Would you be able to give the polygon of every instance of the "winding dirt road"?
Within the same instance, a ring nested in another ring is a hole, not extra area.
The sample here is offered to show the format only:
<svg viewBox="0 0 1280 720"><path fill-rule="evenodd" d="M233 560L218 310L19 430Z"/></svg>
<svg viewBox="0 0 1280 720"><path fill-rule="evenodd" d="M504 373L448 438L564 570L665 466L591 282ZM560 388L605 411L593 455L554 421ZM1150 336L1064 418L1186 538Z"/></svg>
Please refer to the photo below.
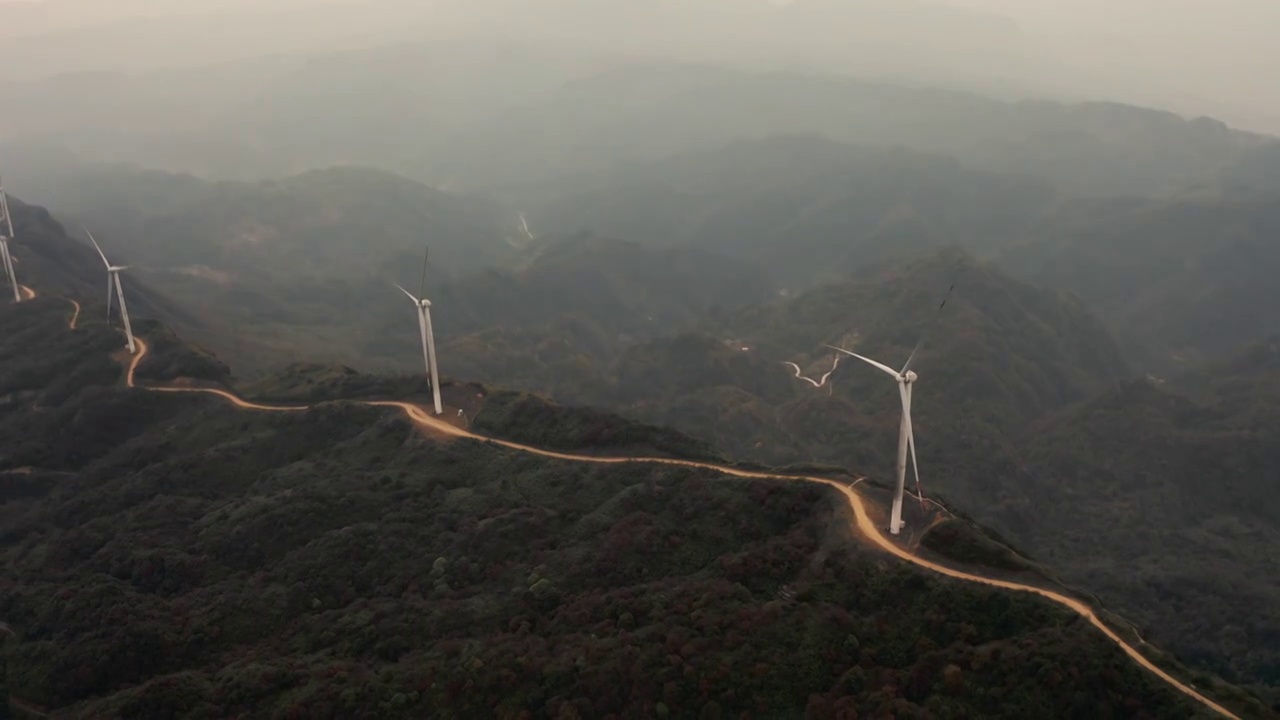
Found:
<svg viewBox="0 0 1280 720"><path fill-rule="evenodd" d="M746 470L703 462L666 458L626 457L599 457L552 451L510 441L483 436L447 423L414 404L394 401L363 401L367 406L396 408L404 412L412 422L431 431L459 438L473 439L531 454L568 461L601 464L639 463L681 466L709 470L737 478L815 483L828 486L844 496L853 512L849 527L882 550L904 561L951 578L1012 591L1035 594L1067 608L1085 618L1138 664L1179 692L1225 717L1239 720L1238 716L1162 670L1100 620L1089 606L1079 600L1045 588L982 576L949 567L915 555L896 544L883 534L868 512L865 500L850 486L840 481L810 476L786 475ZM202 393L216 396L246 410L281 412L300 412L311 406L277 406L248 402L227 391L208 388L150 387L136 385L134 372L148 351L148 345L140 338L136 338L138 350L127 368L126 382L129 387L168 393Z"/></svg>
<svg viewBox="0 0 1280 720"><path fill-rule="evenodd" d="M71 330L76 330L78 319L81 312L81 306L77 301L69 299L74 307L74 311L72 317L70 318L68 328Z"/></svg>

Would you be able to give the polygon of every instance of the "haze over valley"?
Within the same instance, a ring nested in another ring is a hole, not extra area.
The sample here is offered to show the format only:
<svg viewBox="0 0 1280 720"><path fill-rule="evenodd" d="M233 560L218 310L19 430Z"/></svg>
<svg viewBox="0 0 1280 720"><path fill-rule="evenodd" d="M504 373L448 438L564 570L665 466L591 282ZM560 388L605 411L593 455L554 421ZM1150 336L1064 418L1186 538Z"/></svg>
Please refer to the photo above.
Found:
<svg viewBox="0 0 1280 720"><path fill-rule="evenodd" d="M0 1L0 568L0 717L950 718L1280 717L1280 115L1273 5L1235 0L1225 6L932 0L919 2L298 0Z"/></svg>

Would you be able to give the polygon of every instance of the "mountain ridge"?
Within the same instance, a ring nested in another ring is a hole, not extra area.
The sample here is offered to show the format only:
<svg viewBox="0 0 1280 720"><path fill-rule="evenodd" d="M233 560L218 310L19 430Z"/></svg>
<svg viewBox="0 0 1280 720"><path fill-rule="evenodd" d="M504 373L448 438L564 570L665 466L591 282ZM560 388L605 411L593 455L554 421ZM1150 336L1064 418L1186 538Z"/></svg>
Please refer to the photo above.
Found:
<svg viewBox="0 0 1280 720"><path fill-rule="evenodd" d="M1111 639L1134 658L1158 674L1163 673L1149 663L1098 620L1086 606L1075 601L1070 601L1064 596L1034 590L1028 586L1014 584L957 571L915 557L905 551L900 549L875 530L861 498L845 485L843 481L835 482L810 476L806 481L824 483L841 490L855 511L858 527L883 550L888 551L902 559L935 571L965 579L1011 589L1032 590L1066 605L1087 618L1097 627L1109 635ZM667 461L656 461L667 465L674 463L693 468L702 468L726 474L752 478L777 480L794 478L750 471L746 471L689 461ZM633 458L592 458L587 456L565 455L537 450L524 445L489 439L489 443L497 442L507 447L525 452L536 452L543 455L596 463L631 463L637 460ZM399 407L417 422L433 425L436 430L464 437L468 434L451 425L433 421L422 411L415 412L410 406L394 403L386 403ZM129 362L127 377L129 386L134 385L134 372L147 353L147 346L144 340L140 346L142 351ZM207 392L198 388L185 387L173 388L156 388L163 391L160 395ZM1184 693L1194 697L1200 697L1194 691L1164 675L1163 678ZM223 394L223 397L241 406L247 405L233 396ZM322 419L331 413L321 408L317 418ZM534 583L533 591L535 596L546 593L537 589L540 585ZM14 311L21 312L23 307L17 306L10 309L8 315L12 316ZM65 323L59 317L57 324L59 328L65 329ZM129 395L139 401L150 392L142 395ZM135 569L133 576L135 584L140 578ZM181 576L174 576L175 582L182 583ZM136 696L129 703L140 701ZM111 506L120 507L119 500ZM322 439L318 437L313 440L323 443ZM157 698L152 697L150 701L155 702ZM161 406L152 404L158 410ZM93 506L85 505L86 510ZM130 665L126 663L121 670ZM190 403L183 401L190 408Z"/></svg>

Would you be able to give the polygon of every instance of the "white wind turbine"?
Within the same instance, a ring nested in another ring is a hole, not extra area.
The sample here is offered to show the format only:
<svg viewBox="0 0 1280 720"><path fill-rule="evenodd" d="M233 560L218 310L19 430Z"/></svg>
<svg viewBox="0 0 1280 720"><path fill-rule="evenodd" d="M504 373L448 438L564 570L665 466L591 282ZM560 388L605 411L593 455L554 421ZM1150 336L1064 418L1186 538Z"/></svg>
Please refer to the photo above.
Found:
<svg viewBox="0 0 1280 720"><path fill-rule="evenodd" d="M135 353L135 344L122 286L119 275L121 271L127 270L129 266L114 266L110 264L102 250L86 227L85 231L103 261L108 273L107 300L107 316L109 321L111 313L113 284L115 293L118 298L127 340L127 344L130 354Z"/></svg>
<svg viewBox="0 0 1280 720"><path fill-rule="evenodd" d="M418 310L421 339L424 356L424 361L432 389L435 414L439 416L443 414L434 340L430 312L431 303L425 296L425 282L429 250L424 253L424 261L419 296L415 296L398 284L395 286L413 301Z"/></svg>
<svg viewBox="0 0 1280 720"><path fill-rule="evenodd" d="M896 483L892 506L890 525L890 532L895 535L899 534L902 526L902 510L905 480L907 454L909 449L913 471L917 484L917 493L923 501L911 417L912 388L919 375L910 369L913 362L928 335L927 330L925 335L919 341L900 371L874 360L841 348L827 346L832 349L863 361L893 377L898 384L902 408L896 470ZM945 298L939 306L935 324L954 287L953 283Z"/></svg>
<svg viewBox="0 0 1280 720"><path fill-rule="evenodd" d="M7 200L7 195L4 190L2 180L0 180L0 220L4 221L6 228L0 228L0 258L6 278L11 286L14 296L15 302L21 302L21 296L14 269L13 261L8 242L15 237L12 221Z"/></svg>

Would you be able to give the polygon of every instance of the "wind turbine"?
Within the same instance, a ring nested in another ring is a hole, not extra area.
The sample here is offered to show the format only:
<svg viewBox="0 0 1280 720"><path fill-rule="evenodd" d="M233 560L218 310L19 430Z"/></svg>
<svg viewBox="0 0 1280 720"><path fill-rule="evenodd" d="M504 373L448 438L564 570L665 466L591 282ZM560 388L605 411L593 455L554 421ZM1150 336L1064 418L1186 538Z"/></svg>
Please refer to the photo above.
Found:
<svg viewBox="0 0 1280 720"><path fill-rule="evenodd" d="M430 312L431 302L425 298L425 282L429 249L424 254L424 261L419 295L415 296L404 288L396 284L397 288L413 301L418 310L421 340L425 365L432 389L435 414L442 416L443 412L440 394L439 381L434 340Z"/></svg>
<svg viewBox="0 0 1280 720"><path fill-rule="evenodd" d="M107 299L107 318L110 319L112 306L112 293L113 287L118 298L127 340L127 345L131 355L135 352L135 344L119 273L128 269L128 266L114 266L110 264L102 250L86 227L85 231L104 263L108 274Z"/></svg>
<svg viewBox="0 0 1280 720"><path fill-rule="evenodd" d="M923 501L911 417L912 389L919 376L911 368L912 364L927 338L931 325L912 351L901 370L895 370L884 364L866 357L838 347L828 346L832 349L858 359L884 372L895 379L898 385L902 408L896 470L896 484L892 507L890 525L890 534L898 535L902 526L902 507L905 484L906 462L908 450L910 451L911 462L917 485L917 493ZM954 287L953 283L938 308L934 323L936 323Z"/></svg>
<svg viewBox="0 0 1280 720"><path fill-rule="evenodd" d="M0 259L3 265L3 270L14 294L15 302L21 302L22 298L14 269L13 261L8 242L15 237L6 194L3 188L2 180L0 180L0 218L5 222L6 228L0 228Z"/></svg>

